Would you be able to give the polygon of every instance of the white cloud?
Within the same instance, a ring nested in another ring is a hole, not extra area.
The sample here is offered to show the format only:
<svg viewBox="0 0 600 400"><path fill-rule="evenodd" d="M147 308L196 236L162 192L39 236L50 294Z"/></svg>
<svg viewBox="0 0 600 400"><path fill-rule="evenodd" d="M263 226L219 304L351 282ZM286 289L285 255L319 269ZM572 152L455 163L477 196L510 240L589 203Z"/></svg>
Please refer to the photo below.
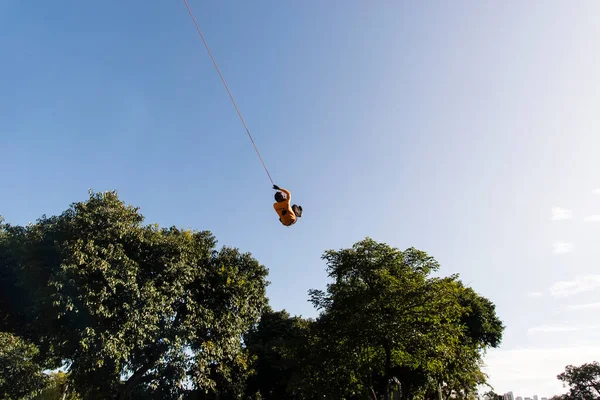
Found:
<svg viewBox="0 0 600 400"><path fill-rule="evenodd" d="M584 219L585 222L600 222L600 215L592 215L585 218Z"/></svg>
<svg viewBox="0 0 600 400"><path fill-rule="evenodd" d="M600 309L600 302L596 303L590 303L586 304L570 305L565 307L566 309L571 310L585 310Z"/></svg>
<svg viewBox="0 0 600 400"><path fill-rule="evenodd" d="M587 362L600 359L600 345L594 343L585 345L557 348L491 349L484 358L486 365L483 370L489 375L490 383L498 393L513 391L515 396L531 397L531 394L536 394L540 397L550 397L567 391L556 377L559 373L563 372L566 365L580 365Z"/></svg>
<svg viewBox="0 0 600 400"><path fill-rule="evenodd" d="M572 217L572 211L568 209L564 209L559 207L553 207L552 210L552 220L564 220L571 219Z"/></svg>
<svg viewBox="0 0 600 400"><path fill-rule="evenodd" d="M555 326L549 325L544 325L540 326L534 327L528 329L528 334L533 335L539 333L550 333L565 332L569 332L578 331L582 329L581 327L572 325L559 325Z"/></svg>
<svg viewBox="0 0 600 400"><path fill-rule="evenodd" d="M574 247L573 243L563 242L555 242L553 246L554 246L554 254L563 254L567 253L572 252Z"/></svg>
<svg viewBox="0 0 600 400"><path fill-rule="evenodd" d="M600 188L595 189L593 192L595 193L593 194L600 195Z"/></svg>
<svg viewBox="0 0 600 400"><path fill-rule="evenodd" d="M566 297L600 288L600 275L580 275L569 281L559 281L554 283L549 289L552 296L557 297Z"/></svg>
<svg viewBox="0 0 600 400"><path fill-rule="evenodd" d="M543 295L543 293L538 291L532 291L534 292L529 292L528 291L527 296L534 298L542 297Z"/></svg>

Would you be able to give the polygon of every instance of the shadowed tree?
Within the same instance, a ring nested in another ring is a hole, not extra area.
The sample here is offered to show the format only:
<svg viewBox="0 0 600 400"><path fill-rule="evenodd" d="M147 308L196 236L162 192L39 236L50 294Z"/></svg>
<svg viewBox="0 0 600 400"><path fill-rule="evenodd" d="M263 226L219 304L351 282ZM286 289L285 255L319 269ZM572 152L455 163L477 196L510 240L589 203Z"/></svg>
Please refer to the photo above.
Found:
<svg viewBox="0 0 600 400"><path fill-rule="evenodd" d="M570 399L596 400L600 398L600 363L595 361L590 363L586 363L580 366L569 365L565 367L565 371L556 377L569 387L569 392L566 396Z"/></svg>
<svg viewBox="0 0 600 400"><path fill-rule="evenodd" d="M253 366L255 370L254 374L249 378L246 391L249 396L259 393L261 399L289 399L302 398L299 383L303 367L307 362L310 350L309 346L311 321L296 317L291 317L285 310L277 312L269 310L263 314L259 323L245 335L245 344L254 361Z"/></svg>

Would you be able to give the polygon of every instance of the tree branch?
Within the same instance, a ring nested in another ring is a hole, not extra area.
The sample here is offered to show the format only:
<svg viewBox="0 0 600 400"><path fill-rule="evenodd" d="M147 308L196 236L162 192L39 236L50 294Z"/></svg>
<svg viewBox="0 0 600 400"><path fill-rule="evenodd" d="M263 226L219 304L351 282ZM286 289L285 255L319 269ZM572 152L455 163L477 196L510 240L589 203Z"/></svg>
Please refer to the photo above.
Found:
<svg viewBox="0 0 600 400"><path fill-rule="evenodd" d="M126 399L128 393L140 382L143 377L156 363L160 358L167 350L166 347L163 351L158 351L149 359L147 363L137 370L134 373L126 382L121 391L120 399L122 400Z"/></svg>

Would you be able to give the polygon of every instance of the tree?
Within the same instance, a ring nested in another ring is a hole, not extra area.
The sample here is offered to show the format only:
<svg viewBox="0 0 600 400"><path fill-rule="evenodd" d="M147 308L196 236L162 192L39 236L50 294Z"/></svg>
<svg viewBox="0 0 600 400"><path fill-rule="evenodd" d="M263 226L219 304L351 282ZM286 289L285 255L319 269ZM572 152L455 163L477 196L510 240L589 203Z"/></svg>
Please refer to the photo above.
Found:
<svg viewBox="0 0 600 400"><path fill-rule="evenodd" d="M436 381L440 383L443 398L447 400L453 393L456 398L468 398L477 391L477 387L486 383L487 377L481 370L483 363L482 356L487 348L499 346L504 328L503 324L496 315L495 306L492 302L476 293L473 289L464 286L459 297L459 302L463 308L463 313L459 322L463 329L458 342L451 352L446 353L443 372L436 377ZM498 396L491 391L492 395Z"/></svg>
<svg viewBox="0 0 600 400"><path fill-rule="evenodd" d="M242 334L257 321L266 303L265 291L267 270L250 255L228 247L216 250L216 240L210 233L143 225L143 217L136 208L124 204L113 191L99 194L90 193L88 201L76 203L59 216L45 217L26 227L3 226L0 244L0 283L9 295L0 304L0 328L23 334L41 347L45 356L66 363L70 378L83 398L128 398L141 391L145 398L173 398L192 393L242 393L248 361L241 345Z"/></svg>
<svg viewBox="0 0 600 400"><path fill-rule="evenodd" d="M503 396L496 393L492 390L490 390L484 394L484 398L485 398L488 400L501 400Z"/></svg>
<svg viewBox="0 0 600 400"><path fill-rule="evenodd" d="M570 400L570 399L569 395L565 394L559 394L561 395L556 395L550 398L550 400Z"/></svg>
<svg viewBox="0 0 600 400"><path fill-rule="evenodd" d="M570 399L596 400L600 398L600 363L596 362L592 362L577 366L569 365L565 367L565 371L556 377L569 387L569 392L566 396Z"/></svg>
<svg viewBox="0 0 600 400"><path fill-rule="evenodd" d="M81 398L73 389L72 385L69 384L69 377L65 372L60 371L49 374L48 379L48 383L45 389L44 389L37 395L32 400L81 400Z"/></svg>
<svg viewBox="0 0 600 400"><path fill-rule="evenodd" d="M296 316L292 317L284 310L276 312L268 309L262 316L259 323L246 334L244 340L248 351L253 360L254 373L248 380L246 391L247 395L251 396L259 393L261 399L285 399L301 398L301 387L299 383L301 379L302 369L308 360L310 349L310 327L311 321Z"/></svg>
<svg viewBox="0 0 600 400"><path fill-rule="evenodd" d="M321 312L318 323L322 330L321 345L335 366L333 375L321 375L329 378L328 387L344 387L346 397L371 392L388 399L394 382L400 382L403 397L430 395L443 385L453 390L461 389L465 395L486 379L480 369L480 350L491 345L497 345L501 337L502 325L495 315L492 304L461 284L456 275L444 278L429 276L440 268L437 261L422 251L411 248L403 252L368 238L347 249L325 252L323 257L327 262L328 274L334 280L325 291L314 290L310 292L312 302Z"/></svg>
<svg viewBox="0 0 600 400"><path fill-rule="evenodd" d="M323 258L327 260L329 276L334 279L334 283L328 285L327 292L311 291L313 305L328 314L329 336L336 339L338 350L354 366L358 376L351 379L359 383L356 389L361 390L360 386L372 387L377 394L389 398L389 385L395 375L407 388L410 384L405 367L427 367L429 350L441 346L444 338L450 340L456 334L443 329L445 321L459 318L458 302L453 300L453 290L444 279L427 280L426 275L437 268L437 263L424 253L413 249L401 252L386 245L377 243L369 238L354 245L352 249L326 252Z"/></svg>
<svg viewBox="0 0 600 400"><path fill-rule="evenodd" d="M41 371L41 367L39 363L39 350L35 345L9 333L4 332L0 332L0 398L9 400L13 399L15 400L24 398L33 395L43 389L47 383L47 378Z"/></svg>

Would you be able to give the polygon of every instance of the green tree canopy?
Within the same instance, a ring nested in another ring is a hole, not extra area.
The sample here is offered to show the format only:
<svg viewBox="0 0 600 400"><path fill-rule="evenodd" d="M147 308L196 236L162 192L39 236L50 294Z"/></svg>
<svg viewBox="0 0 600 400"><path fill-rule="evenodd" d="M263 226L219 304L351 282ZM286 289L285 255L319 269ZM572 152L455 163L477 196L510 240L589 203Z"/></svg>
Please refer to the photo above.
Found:
<svg viewBox="0 0 600 400"><path fill-rule="evenodd" d="M241 392L248 363L241 345L242 334L257 320L266 302L265 291L267 270L249 255L227 247L217 251L215 238L208 232L200 232L142 224L143 218L138 209L124 204L113 191L99 194L90 193L88 201L76 203L59 216L44 217L26 227L2 225L0 233L0 284L3 295L0 304L0 329L20 335L38 345L46 358L54 360L55 365L67 363L69 374L83 398L126 398L143 387L147 397L176 398L185 393Z"/></svg>
<svg viewBox="0 0 600 400"><path fill-rule="evenodd" d="M558 379L564 382L569 388L569 392L566 396L570 399L596 400L600 398L600 363L593 361L595 362L588 363L578 366L569 365L565 367L565 371L557 376Z"/></svg>
<svg viewBox="0 0 600 400"><path fill-rule="evenodd" d="M329 276L334 280L325 291L311 290L311 301L322 312L319 318L329 355L337 365L338 379L342 379L344 386L350 394L373 392L388 398L393 382L400 382L403 394L409 397L419 394L424 395L442 385L456 391L465 389L474 391L476 386L486 380L480 369L480 350L488 346L498 346L503 328L495 314L493 304L462 285L456 276L442 278L429 276L439 269L439 263L424 252L412 248L402 251L368 238L355 244L352 248L325 252L323 257L327 262Z"/></svg>
<svg viewBox="0 0 600 400"><path fill-rule="evenodd" d="M248 350L254 361L254 374L249 378L246 391L249 396L259 393L261 399L269 400L301 398L301 382L302 369L307 363L310 353L310 327L311 321L296 316L292 317L284 310L276 312L269 310L262 315L260 322L245 335L245 342Z"/></svg>

